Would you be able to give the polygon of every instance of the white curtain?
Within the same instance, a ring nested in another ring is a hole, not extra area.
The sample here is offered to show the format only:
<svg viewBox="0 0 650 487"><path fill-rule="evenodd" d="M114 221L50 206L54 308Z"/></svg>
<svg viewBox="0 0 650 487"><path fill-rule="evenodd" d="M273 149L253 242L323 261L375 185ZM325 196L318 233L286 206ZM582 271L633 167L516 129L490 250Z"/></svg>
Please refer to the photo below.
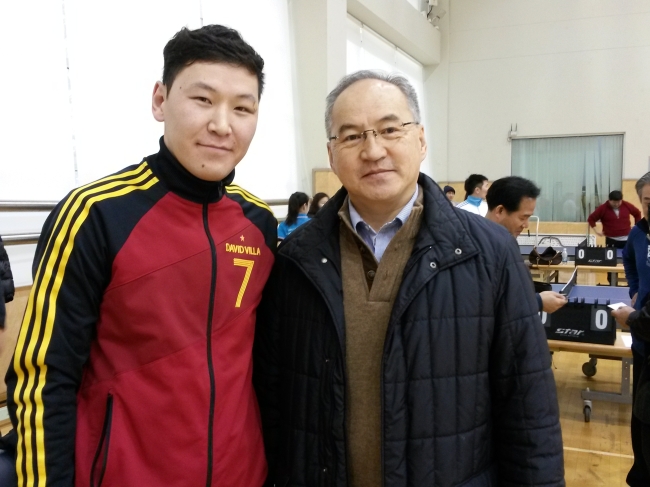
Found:
<svg viewBox="0 0 650 487"><path fill-rule="evenodd" d="M607 200L610 191L622 189L623 135L597 135L589 136L518 139L512 140L512 174L532 180L543 190L537 201L536 214L544 221L558 221L579 222L584 221L595 208Z"/></svg>

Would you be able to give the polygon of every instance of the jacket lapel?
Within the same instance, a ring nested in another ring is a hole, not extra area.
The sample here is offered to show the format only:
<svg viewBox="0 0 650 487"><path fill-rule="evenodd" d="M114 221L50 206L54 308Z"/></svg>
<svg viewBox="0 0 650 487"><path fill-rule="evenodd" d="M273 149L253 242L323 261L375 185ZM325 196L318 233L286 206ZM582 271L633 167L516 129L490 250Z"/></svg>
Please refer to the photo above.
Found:
<svg viewBox="0 0 650 487"><path fill-rule="evenodd" d="M321 209L311 221L298 228L278 249L278 254L289 259L297 265L316 288L324 300L333 319L341 348L344 357L345 343L345 331L344 312L342 304L342 288L341 265L339 242L339 221L338 212L348 192L342 187L328 202L325 207Z"/></svg>
<svg viewBox="0 0 650 487"><path fill-rule="evenodd" d="M426 175L420 174L418 181L424 192L424 215L412 253L406 265L401 285L391 313L391 322L397 320L424 286L441 271L473 257L478 253L478 249L464 221L457 215L458 210L451 205L436 183ZM339 243L339 222L338 212L348 193L343 187L310 222L300 227L280 247L277 253L288 258L296 264L319 291L327 305L334 322L342 350L345 346L345 325L342 301L341 261Z"/></svg>
<svg viewBox="0 0 650 487"><path fill-rule="evenodd" d="M424 215L412 254L406 266L400 289L391 314L391 322L398 320L420 290L441 271L475 256L478 252L478 248L463 221L458 215L458 210L451 205L438 185L426 175L420 174L418 181L424 192Z"/></svg>

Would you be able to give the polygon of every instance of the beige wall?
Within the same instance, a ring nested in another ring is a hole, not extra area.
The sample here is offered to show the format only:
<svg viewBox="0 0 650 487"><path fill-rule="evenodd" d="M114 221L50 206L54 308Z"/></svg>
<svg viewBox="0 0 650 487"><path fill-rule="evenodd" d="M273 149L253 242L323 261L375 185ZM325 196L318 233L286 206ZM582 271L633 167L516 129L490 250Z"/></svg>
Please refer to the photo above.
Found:
<svg viewBox="0 0 650 487"><path fill-rule="evenodd" d="M491 180L508 175L511 169L511 147L507 137L511 124L518 124L518 136L534 136L625 133L623 178L637 178L647 171L650 152L650 129L645 116L650 110L650 91L645 88L650 81L650 11L647 0L616 2L601 0L578 1L546 0L523 2L519 0L495 0L487 2L476 0L442 0L448 13L440 26L443 46L441 62L432 75L436 79L427 95L436 101L437 110L445 116L428 129L428 139L434 155L434 176L440 180L459 181L473 173L490 174Z"/></svg>

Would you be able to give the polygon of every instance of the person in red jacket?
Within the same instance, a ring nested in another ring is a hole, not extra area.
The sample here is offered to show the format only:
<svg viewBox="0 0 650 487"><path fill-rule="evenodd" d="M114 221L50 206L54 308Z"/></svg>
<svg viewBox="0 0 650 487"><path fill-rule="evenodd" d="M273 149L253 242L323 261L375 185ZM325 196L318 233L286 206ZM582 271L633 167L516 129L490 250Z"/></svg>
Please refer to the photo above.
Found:
<svg viewBox="0 0 650 487"><path fill-rule="evenodd" d="M154 119L164 124L159 151L116 173L71 191L47 218L37 247L33 270L34 281L7 379L8 410L16 433L16 468L19 487L128 487L263 486L267 473L259 410L252 384L252 351L256 309L275 257L277 221L265 203L234 183L235 167L245 156L256 129L263 84L263 60L235 30L219 25L208 25L195 30L183 28L165 45L162 80L155 83L151 103ZM118 132L106 136L106 145L120 143Z"/></svg>
<svg viewBox="0 0 650 487"><path fill-rule="evenodd" d="M606 237L606 246L620 248L624 248L631 228L630 220L630 216L634 217L635 223L641 219L641 213L635 206L628 202L623 200L623 196L621 191L615 190L610 192L608 201L596 208L594 212L589 215L588 220L589 224L597 235ZM603 229L602 233L595 229L595 224L600 221Z"/></svg>

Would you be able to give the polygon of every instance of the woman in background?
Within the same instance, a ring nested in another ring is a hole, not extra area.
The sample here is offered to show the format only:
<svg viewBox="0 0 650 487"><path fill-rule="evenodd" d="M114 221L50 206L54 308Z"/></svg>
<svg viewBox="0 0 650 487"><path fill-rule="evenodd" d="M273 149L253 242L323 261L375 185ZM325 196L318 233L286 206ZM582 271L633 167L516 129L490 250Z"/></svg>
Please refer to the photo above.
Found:
<svg viewBox="0 0 650 487"><path fill-rule="evenodd" d="M290 196L288 206L288 213L285 221L278 226L278 240L282 240L294 231L298 227L308 221L307 211L309 204L309 198L307 194L300 192L295 192Z"/></svg>
<svg viewBox="0 0 650 487"><path fill-rule="evenodd" d="M329 196L326 193L320 192L315 194L310 205L308 213L309 218L313 218L316 214L324 205L329 200Z"/></svg>

